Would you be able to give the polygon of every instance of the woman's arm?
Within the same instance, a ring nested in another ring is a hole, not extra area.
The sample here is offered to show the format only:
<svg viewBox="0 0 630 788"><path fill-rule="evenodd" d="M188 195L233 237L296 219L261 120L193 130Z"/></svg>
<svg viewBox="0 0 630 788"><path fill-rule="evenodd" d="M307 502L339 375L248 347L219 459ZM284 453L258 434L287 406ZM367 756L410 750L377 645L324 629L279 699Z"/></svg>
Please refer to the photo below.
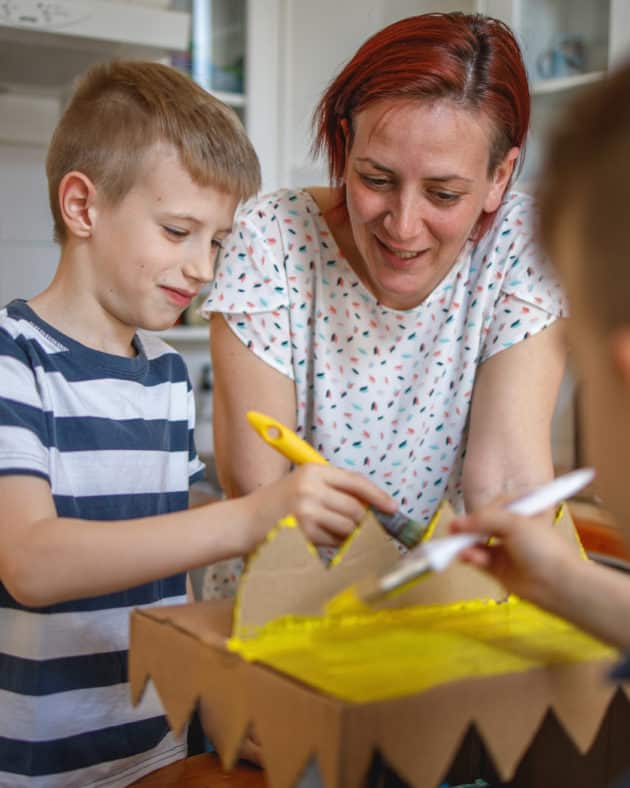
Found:
<svg viewBox="0 0 630 788"><path fill-rule="evenodd" d="M219 480L224 491L231 498L251 492L261 485L276 480L288 472L289 462L261 440L246 420L247 410L255 410L268 414L292 429L296 426L296 403L294 382L258 358L230 329L222 315L216 313L211 316L210 345L214 378L213 411L214 453Z"/></svg>
<svg viewBox="0 0 630 788"><path fill-rule="evenodd" d="M463 485L465 502L468 512L478 508L499 495L517 495L553 477L551 446L551 421L565 365L566 351L563 320L557 320L554 324L537 334L495 354L482 364L478 370L473 393L467 450L463 471Z"/></svg>

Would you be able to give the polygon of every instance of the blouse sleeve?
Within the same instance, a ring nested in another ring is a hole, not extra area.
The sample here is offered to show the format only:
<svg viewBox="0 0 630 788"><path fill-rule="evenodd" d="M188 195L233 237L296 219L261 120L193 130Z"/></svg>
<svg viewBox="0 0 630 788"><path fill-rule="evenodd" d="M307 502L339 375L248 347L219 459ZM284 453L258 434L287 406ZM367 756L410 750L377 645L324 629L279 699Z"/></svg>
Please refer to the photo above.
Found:
<svg viewBox="0 0 630 788"><path fill-rule="evenodd" d="M544 257L534 239L532 201L528 198L513 194L512 204L502 219L498 232L494 233L491 250L486 254L490 280L488 286L496 289L497 295L493 302L493 308L486 313L484 321L484 339L480 356L480 363L497 353L545 329L559 318L567 316L568 312L566 297L548 259Z"/></svg>
<svg viewBox="0 0 630 788"><path fill-rule="evenodd" d="M237 220L237 228L225 243L211 290L200 312L207 318L213 312L222 313L230 328L239 339L261 359L289 378L294 379L290 338L290 315L287 274L285 265L286 255L290 253L282 229L282 219L263 205L248 209L244 208Z"/></svg>

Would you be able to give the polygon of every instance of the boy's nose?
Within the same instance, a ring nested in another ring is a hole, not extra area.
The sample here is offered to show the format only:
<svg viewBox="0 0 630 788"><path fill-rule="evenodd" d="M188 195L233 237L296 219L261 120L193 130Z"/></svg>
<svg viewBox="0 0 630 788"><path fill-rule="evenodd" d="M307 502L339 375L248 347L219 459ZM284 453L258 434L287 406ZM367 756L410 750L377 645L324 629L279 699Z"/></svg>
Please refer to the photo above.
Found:
<svg viewBox="0 0 630 788"><path fill-rule="evenodd" d="M197 255L187 260L183 268L184 273L186 276L204 283L210 282L214 277L216 254L213 249L211 256L205 256L202 254Z"/></svg>

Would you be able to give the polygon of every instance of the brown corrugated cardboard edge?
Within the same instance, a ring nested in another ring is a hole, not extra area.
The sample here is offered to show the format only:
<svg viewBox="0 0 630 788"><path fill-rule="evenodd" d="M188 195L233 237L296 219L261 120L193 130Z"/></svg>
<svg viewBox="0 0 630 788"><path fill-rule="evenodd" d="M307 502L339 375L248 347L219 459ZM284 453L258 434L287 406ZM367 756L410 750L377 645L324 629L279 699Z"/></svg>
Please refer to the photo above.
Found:
<svg viewBox="0 0 630 788"><path fill-rule="evenodd" d="M368 513L344 550L340 562L326 568L299 528L278 528L251 558L239 584L234 634L240 637L249 637L267 622L283 615L320 615L327 600L346 587L371 574L379 575L391 568L400 557L400 553L372 514ZM505 599L506 591L487 575L464 563L455 562L446 571L434 574L390 599L375 604L373 608L400 607L418 604L438 604L477 599ZM444 502L439 509L432 527L432 539L448 535L448 526L455 515L449 504ZM576 549L580 549L579 539L566 505L561 511L555 526ZM533 522L531 527L545 527Z"/></svg>
<svg viewBox="0 0 630 788"><path fill-rule="evenodd" d="M347 703L325 695L264 666L248 663L224 648L229 629L229 605L214 601L181 606L135 610L131 624L130 677L133 701L137 702L149 677L153 680L174 731L180 732L198 701L203 724L227 769L236 761L243 737L251 727L259 738L269 784L275 788L292 788L311 758L316 758L325 788L359 788L377 749L402 778L417 788L435 785L445 773L471 723L475 725L493 759L501 780L510 780L548 710L552 710L580 753L586 752L592 744L616 688L606 677L612 660L559 665L518 673L456 681L412 696L366 704ZM630 698L629 684L623 688Z"/></svg>

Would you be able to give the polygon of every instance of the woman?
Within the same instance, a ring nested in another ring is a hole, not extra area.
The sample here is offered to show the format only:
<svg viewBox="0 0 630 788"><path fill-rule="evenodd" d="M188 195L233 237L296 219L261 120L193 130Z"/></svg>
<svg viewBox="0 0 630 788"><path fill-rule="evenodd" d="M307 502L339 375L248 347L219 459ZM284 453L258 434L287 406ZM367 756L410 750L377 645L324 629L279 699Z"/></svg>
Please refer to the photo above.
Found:
<svg viewBox="0 0 630 788"><path fill-rule="evenodd" d="M331 187L276 191L244 206L225 249L204 314L211 315L211 348L215 379L215 450L220 479L228 495L240 495L287 472L288 462L264 445L248 426L244 414L250 408L269 413L297 431L333 463L364 472L394 496L405 513L427 522L445 496L459 509L476 507L500 493L511 495L551 477L550 422L564 366L562 333L563 295L532 241L532 205L529 197L507 191L523 149L529 118L529 90L518 46L508 28L494 19L456 13L415 16L392 24L367 41L326 90L315 114L316 150L328 154Z"/></svg>

